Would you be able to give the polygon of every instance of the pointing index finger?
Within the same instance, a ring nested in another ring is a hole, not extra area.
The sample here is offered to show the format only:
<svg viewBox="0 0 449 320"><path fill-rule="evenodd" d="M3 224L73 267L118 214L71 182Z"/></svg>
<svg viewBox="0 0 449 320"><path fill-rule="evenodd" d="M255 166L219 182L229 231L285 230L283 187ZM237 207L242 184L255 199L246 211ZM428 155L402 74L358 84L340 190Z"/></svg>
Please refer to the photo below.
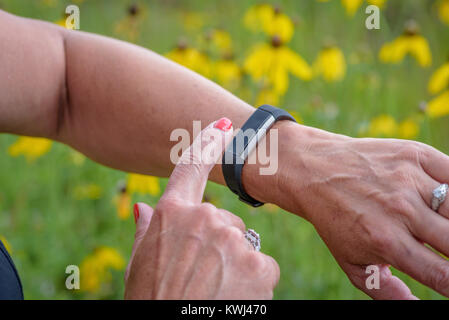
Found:
<svg viewBox="0 0 449 320"><path fill-rule="evenodd" d="M208 125L195 139L191 146L184 151L171 175L164 194L164 197L176 198L189 201L192 203L201 203L204 191L208 178L210 172L220 158L227 144L231 141L233 133L232 122L227 118L221 118L221 119Z"/></svg>

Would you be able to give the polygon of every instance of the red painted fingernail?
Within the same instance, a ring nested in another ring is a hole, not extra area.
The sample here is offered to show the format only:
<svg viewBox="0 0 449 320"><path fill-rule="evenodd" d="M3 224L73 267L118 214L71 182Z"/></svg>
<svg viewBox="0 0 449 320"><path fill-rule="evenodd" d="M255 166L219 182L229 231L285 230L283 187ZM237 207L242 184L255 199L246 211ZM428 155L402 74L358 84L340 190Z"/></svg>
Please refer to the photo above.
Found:
<svg viewBox="0 0 449 320"><path fill-rule="evenodd" d="M220 119L215 123L214 128L221 129L219 130L225 131L225 132L230 130L232 126L232 124L231 120L225 117Z"/></svg>
<svg viewBox="0 0 449 320"><path fill-rule="evenodd" d="M133 209L134 214L134 218L136 225L137 223L138 218L139 220L139 208L137 203L135 204L134 205L134 211Z"/></svg>

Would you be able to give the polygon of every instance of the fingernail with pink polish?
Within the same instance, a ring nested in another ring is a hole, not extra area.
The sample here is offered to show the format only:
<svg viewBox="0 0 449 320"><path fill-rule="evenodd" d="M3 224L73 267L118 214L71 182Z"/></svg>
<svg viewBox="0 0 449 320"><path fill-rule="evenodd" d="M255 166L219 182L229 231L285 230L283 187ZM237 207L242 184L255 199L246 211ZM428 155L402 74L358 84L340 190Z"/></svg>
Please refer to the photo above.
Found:
<svg viewBox="0 0 449 320"><path fill-rule="evenodd" d="M225 117L221 118L222 119L217 120L214 126L214 128L220 129L221 130L225 132L229 131L231 129L232 125L232 121L229 119Z"/></svg>
<svg viewBox="0 0 449 320"><path fill-rule="evenodd" d="M134 205L134 211L133 209L135 223L137 224L137 222L139 218L139 208L137 203L135 204Z"/></svg>

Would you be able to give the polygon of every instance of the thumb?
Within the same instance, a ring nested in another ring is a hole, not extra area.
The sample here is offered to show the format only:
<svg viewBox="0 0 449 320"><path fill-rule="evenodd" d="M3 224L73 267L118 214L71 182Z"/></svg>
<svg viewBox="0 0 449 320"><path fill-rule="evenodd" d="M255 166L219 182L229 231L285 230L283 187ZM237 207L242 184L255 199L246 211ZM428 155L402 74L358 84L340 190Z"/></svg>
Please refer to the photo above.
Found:
<svg viewBox="0 0 449 320"><path fill-rule="evenodd" d="M136 203L134 206L134 217L136 224L136 230L134 243L132 249L131 257L125 272L125 284L129 275L129 271L135 254L142 241L149 226L153 215L153 208L144 203Z"/></svg>

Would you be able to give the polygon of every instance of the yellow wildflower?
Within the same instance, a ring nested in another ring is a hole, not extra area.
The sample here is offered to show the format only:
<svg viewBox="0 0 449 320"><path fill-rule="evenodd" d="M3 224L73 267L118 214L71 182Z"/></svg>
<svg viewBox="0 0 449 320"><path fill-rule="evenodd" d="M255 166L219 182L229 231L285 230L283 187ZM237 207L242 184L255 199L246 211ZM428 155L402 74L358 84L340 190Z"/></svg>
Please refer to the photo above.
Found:
<svg viewBox="0 0 449 320"><path fill-rule="evenodd" d="M314 72L318 75L322 75L325 80L329 82L339 81L344 78L346 71L346 63L343 52L337 47L331 46L332 47L327 47L321 50L314 64Z"/></svg>
<svg viewBox="0 0 449 320"><path fill-rule="evenodd" d="M12 254L12 248L10 244L6 239L4 236L0 235L0 240L3 244L6 249L9 253L10 254Z"/></svg>
<svg viewBox="0 0 449 320"><path fill-rule="evenodd" d="M426 113L432 118L435 118L444 116L449 115L449 90L448 90L446 91L445 91L440 95L429 102L426 109Z"/></svg>
<svg viewBox="0 0 449 320"><path fill-rule="evenodd" d="M407 139L409 140L414 139L418 136L420 129L419 125L416 120L410 118L403 121L399 124L398 131L398 137L402 139Z"/></svg>
<svg viewBox="0 0 449 320"><path fill-rule="evenodd" d="M119 219L124 220L128 219L130 215L131 211L131 197L127 190L126 186L121 186L119 190L119 194L114 198L114 203L117 209L117 212Z"/></svg>
<svg viewBox="0 0 449 320"><path fill-rule="evenodd" d="M207 56L196 49L188 47L185 44L181 43L173 50L166 54L166 57L206 77L211 78L211 62Z"/></svg>
<svg viewBox="0 0 449 320"><path fill-rule="evenodd" d="M347 15L350 16L354 16L354 15L363 3L363 0L341 0L343 6L346 10ZM386 2L386 0L368 0L367 3L371 5L375 5L379 7L379 8L383 8Z"/></svg>
<svg viewBox="0 0 449 320"><path fill-rule="evenodd" d="M91 183L92 184L80 185L75 187L73 191L73 197L77 200L91 199L94 200L101 198L103 191L103 190L99 185Z"/></svg>
<svg viewBox="0 0 449 320"><path fill-rule="evenodd" d="M259 4L249 8L244 17L244 23L247 28L253 31L262 31L269 36L279 36L282 42L286 43L290 41L294 32L294 24L288 16L281 12L279 8L275 8L267 4Z"/></svg>
<svg viewBox="0 0 449 320"><path fill-rule="evenodd" d="M431 94L435 94L442 91L443 90L448 87L449 87L449 61L435 71L431 78L429 82L428 89Z"/></svg>
<svg viewBox="0 0 449 320"><path fill-rule="evenodd" d="M368 136L375 137L393 137L397 135L398 129L398 125L396 121L393 117L389 115L383 114L373 119L370 123L368 131Z"/></svg>
<svg viewBox="0 0 449 320"><path fill-rule="evenodd" d="M352 16L354 15L362 4L363 2L363 0L341 0L341 2L343 6L346 10L347 15Z"/></svg>
<svg viewBox="0 0 449 320"><path fill-rule="evenodd" d="M159 183L159 179L156 177L137 174L129 174L126 188L130 195L135 192L143 194L147 193L153 196L158 196L161 192Z"/></svg>
<svg viewBox="0 0 449 320"><path fill-rule="evenodd" d="M104 246L98 248L91 254L86 257L81 264L80 269L81 282L80 287L81 291L96 292L100 289L102 284L110 281L112 275L111 274L110 270L122 270L125 265L125 261L118 251L113 248Z"/></svg>
<svg viewBox="0 0 449 320"><path fill-rule="evenodd" d="M231 89L235 89L239 86L241 78L241 68L237 63L230 59L224 59L217 61L214 65L214 73L218 83L226 88Z"/></svg>
<svg viewBox="0 0 449 320"><path fill-rule="evenodd" d="M379 57L382 62L389 63L398 63L402 61L407 54L409 54L414 57L419 64L423 67L427 67L431 65L432 61L432 54L427 40L421 35L418 32L417 26L412 22L406 30L404 34L391 42L385 44L380 50Z"/></svg>
<svg viewBox="0 0 449 320"><path fill-rule="evenodd" d="M221 53L225 54L229 54L232 50L232 39L229 33L225 31L220 29L215 29L217 30L213 30L212 39L212 43L219 49Z"/></svg>
<svg viewBox="0 0 449 320"><path fill-rule="evenodd" d="M270 86L276 94L281 95L285 94L289 85L289 73L303 80L310 80L312 77L312 71L310 67L304 59L288 47L280 44L279 39L274 37L271 44L260 44L255 46L249 55L245 60L244 65L244 69L255 81L259 81L266 85Z"/></svg>
<svg viewBox="0 0 449 320"><path fill-rule="evenodd" d="M260 105L267 104L275 106L280 104L280 95L273 90L269 89L262 89L259 93L256 100L256 105Z"/></svg>
<svg viewBox="0 0 449 320"><path fill-rule="evenodd" d="M382 8L384 7L387 0L367 0L368 4L378 6L376 7Z"/></svg>
<svg viewBox="0 0 449 320"><path fill-rule="evenodd" d="M69 30L73 30L73 26L71 25L67 25L66 22L66 17L64 17L59 20L55 21L55 25L56 24Z"/></svg>
<svg viewBox="0 0 449 320"><path fill-rule="evenodd" d="M16 156L24 155L29 162L33 161L40 157L49 151L52 145L52 141L44 138L36 138L20 136L17 141L8 148L8 153L13 157L18 157Z"/></svg>
<svg viewBox="0 0 449 320"><path fill-rule="evenodd" d="M439 16L441 21L448 25L449 25L449 0L441 0L438 4L438 10Z"/></svg>

